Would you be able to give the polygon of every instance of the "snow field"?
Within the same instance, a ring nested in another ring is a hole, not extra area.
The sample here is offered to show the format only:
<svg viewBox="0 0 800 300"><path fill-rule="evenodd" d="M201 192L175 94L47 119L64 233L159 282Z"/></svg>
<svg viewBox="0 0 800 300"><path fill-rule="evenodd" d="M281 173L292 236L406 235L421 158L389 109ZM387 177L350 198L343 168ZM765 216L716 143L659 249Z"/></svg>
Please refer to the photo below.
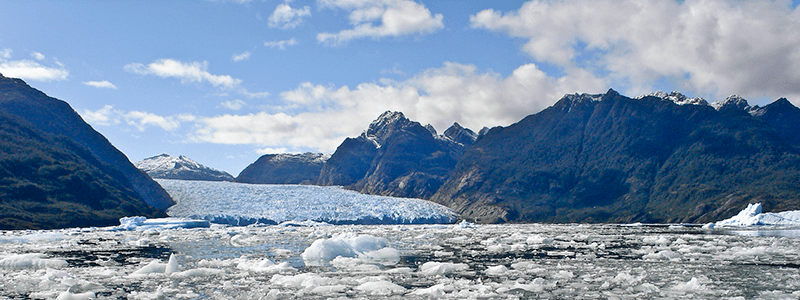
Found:
<svg viewBox="0 0 800 300"><path fill-rule="evenodd" d="M22 297L56 299L126 298L131 299L300 299L358 298L377 299L654 299L796 299L800 294L800 275L795 267L800 261L800 239L724 235L694 227L627 227L611 225L486 225L466 227L455 225L331 226L286 227L282 226L252 227L213 226L209 228L115 231L104 229L78 229L35 232L14 231L0 233L0 241L0 259L25 263L0 265L0 298ZM60 262L49 265L40 261Z"/></svg>

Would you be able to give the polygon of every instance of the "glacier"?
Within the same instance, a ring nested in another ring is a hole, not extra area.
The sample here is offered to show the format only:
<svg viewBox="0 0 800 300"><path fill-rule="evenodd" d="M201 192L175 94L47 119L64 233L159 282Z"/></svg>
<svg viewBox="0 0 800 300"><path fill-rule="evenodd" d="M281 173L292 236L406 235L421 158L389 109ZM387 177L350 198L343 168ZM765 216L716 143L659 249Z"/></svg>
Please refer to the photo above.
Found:
<svg viewBox="0 0 800 300"><path fill-rule="evenodd" d="M452 210L446 207L426 200L369 195L362 194L334 186L278 185L234 183L230 182L157 179L156 181L170 194L177 204L169 208L167 212L171 217L200 220L206 220L212 223L242 226L259 224L274 225L289 222L313 221L339 225L348 224L447 224L458 221L458 215Z"/></svg>

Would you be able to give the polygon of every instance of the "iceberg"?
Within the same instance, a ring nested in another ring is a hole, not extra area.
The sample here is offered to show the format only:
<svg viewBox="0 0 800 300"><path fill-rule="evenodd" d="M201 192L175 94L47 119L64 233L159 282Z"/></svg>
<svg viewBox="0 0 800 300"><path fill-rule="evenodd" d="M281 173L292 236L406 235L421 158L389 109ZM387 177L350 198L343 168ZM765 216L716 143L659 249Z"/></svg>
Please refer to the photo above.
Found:
<svg viewBox="0 0 800 300"><path fill-rule="evenodd" d="M426 200L361 194L335 186L278 185L266 184L249 184L213 181L193 181L156 179L178 204L169 208L167 214L173 217L206 220L212 223L239 226L244 226L257 224L295 226L315 226L328 224L339 225L353 224L364 225L393 224L450 224L458 221L458 215L452 210L446 207Z"/></svg>
<svg viewBox="0 0 800 300"><path fill-rule="evenodd" d="M206 220L201 220L182 218L163 218L147 219L146 217L138 216L134 217L124 217L120 219L120 225L112 228L111 230L121 230L132 231L130 230L142 231L150 229L159 230L185 228L183 229L200 228L210 228L210 222Z"/></svg>
<svg viewBox="0 0 800 300"><path fill-rule="evenodd" d="M745 227L771 226L780 227L800 227L800 211L789 211L776 213L762 212L762 207L761 203L750 203L746 208L739 212L736 216L714 223L714 226Z"/></svg>

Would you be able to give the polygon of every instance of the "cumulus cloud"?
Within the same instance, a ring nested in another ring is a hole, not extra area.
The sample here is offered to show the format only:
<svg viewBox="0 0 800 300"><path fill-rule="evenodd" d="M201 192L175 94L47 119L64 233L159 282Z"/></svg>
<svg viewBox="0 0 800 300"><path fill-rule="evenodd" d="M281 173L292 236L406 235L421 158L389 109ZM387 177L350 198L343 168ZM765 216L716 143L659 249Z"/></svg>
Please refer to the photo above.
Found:
<svg viewBox="0 0 800 300"><path fill-rule="evenodd" d="M266 97L270 94L266 92L250 92L241 86L242 80L228 75L215 75L208 72L208 62L183 62L172 59L160 59L146 65L139 63L132 63L124 66L124 69L129 72L141 75L154 75L163 78L175 78L181 80L183 84L192 83L199 83L206 82L225 90L238 92L250 98L261 98Z"/></svg>
<svg viewBox="0 0 800 300"><path fill-rule="evenodd" d="M358 0L318 0L321 6L350 11L349 20L353 28L334 33L320 33L316 36L318 41L329 45L338 45L345 44L350 40L370 37L375 39L385 37L428 34L436 31L444 27L442 14L433 14L423 5L410 0L388 0L380 1Z"/></svg>
<svg viewBox="0 0 800 300"><path fill-rule="evenodd" d="M47 82L54 81L60 81L67 80L69 73L65 66L56 60L54 63L55 66L46 66L36 61L24 59L22 60L11 60L12 49L6 48L0 52L0 74L6 77L20 78L28 80ZM35 59L44 60L44 55L34 52L31 54Z"/></svg>
<svg viewBox="0 0 800 300"><path fill-rule="evenodd" d="M163 130L169 131L173 131L179 128L182 122L192 122L198 119L194 116L189 114L182 114L164 117L153 113L138 111L131 111L127 112L115 109L110 105L106 105L97 111L85 110L81 115L87 122L94 125L107 126L116 125L122 123L132 126L140 131L145 131L147 127L157 127Z"/></svg>
<svg viewBox="0 0 800 300"><path fill-rule="evenodd" d="M299 43L293 38L292 38L288 40L272 41L264 42L264 46L272 48L277 48L281 50L285 50L287 46L291 46L296 45Z"/></svg>
<svg viewBox="0 0 800 300"><path fill-rule="evenodd" d="M223 107L232 110L239 110L241 109L247 105L247 103L239 99L234 99L236 100L230 100L222 102L219 104Z"/></svg>
<svg viewBox="0 0 800 300"><path fill-rule="evenodd" d="M93 86L91 87L99 88L118 89L115 85L108 81L86 81L88 82L83 82L84 85Z"/></svg>
<svg viewBox="0 0 800 300"><path fill-rule="evenodd" d="M322 85L307 82L300 84L296 89L280 93L286 105L283 109L290 108L303 112L295 114L265 112L243 115L223 115L198 119L197 128L190 139L197 142L232 144L251 144L267 148L285 148L295 151L302 149L315 149L322 152L332 152L345 137L358 135L374 119L386 110L402 111L410 118L425 124L430 123L442 132L455 121L478 131L483 126L508 125L551 104L566 93L583 92L604 92L606 88L604 82L585 70L575 69L563 77L550 77L533 64L521 66L505 78L495 73L479 71L475 66L447 62L443 67L430 69L404 81L383 80L379 83L362 83L355 87Z"/></svg>
<svg viewBox="0 0 800 300"><path fill-rule="evenodd" d="M490 9L479 12L470 18L473 27L506 33L510 36L527 40L522 49L537 61L550 63L566 68L584 67L598 74L607 73L610 79L629 84L633 92L650 91L653 83L661 79L676 79L690 89L720 97L731 94L739 94L754 97L800 95L800 53L800 12L787 1L727 1L721 0L687 1L580 0L576 1L528 1L518 10L504 13Z"/></svg>
<svg viewBox="0 0 800 300"><path fill-rule="evenodd" d="M234 62L238 62L244 60L249 59L250 55L251 55L250 51L245 51L245 52L237 54L232 55L232 59Z"/></svg>
<svg viewBox="0 0 800 300"><path fill-rule="evenodd" d="M268 25L271 27L276 27L284 29L289 29L294 28L301 24L304 18L311 15L310 9L309 5L302 8L295 9L284 3L277 6L273 13L268 19Z"/></svg>

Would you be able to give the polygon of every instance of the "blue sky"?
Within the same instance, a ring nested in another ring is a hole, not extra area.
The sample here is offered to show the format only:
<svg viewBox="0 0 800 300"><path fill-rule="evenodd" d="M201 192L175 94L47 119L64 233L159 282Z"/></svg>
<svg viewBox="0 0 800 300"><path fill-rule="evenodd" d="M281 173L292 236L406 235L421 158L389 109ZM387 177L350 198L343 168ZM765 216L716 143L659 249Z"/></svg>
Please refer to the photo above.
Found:
<svg viewBox="0 0 800 300"><path fill-rule="evenodd" d="M784 1L425 1L400 0L234 1L181 0L177 1L10 1L0 2L0 74L25 79L30 85L67 102L134 162L156 154L186 155L206 165L236 174L265 153L314 151L332 153L345 137L358 135L384 110L400 110L413 120L431 124L442 133L454 121L478 131L483 126L505 126L548 106L567 93L602 93L611 87L630 97L657 90L678 91L713 102L735 93L762 106L782 96L800 104L800 14L796 3Z"/></svg>

